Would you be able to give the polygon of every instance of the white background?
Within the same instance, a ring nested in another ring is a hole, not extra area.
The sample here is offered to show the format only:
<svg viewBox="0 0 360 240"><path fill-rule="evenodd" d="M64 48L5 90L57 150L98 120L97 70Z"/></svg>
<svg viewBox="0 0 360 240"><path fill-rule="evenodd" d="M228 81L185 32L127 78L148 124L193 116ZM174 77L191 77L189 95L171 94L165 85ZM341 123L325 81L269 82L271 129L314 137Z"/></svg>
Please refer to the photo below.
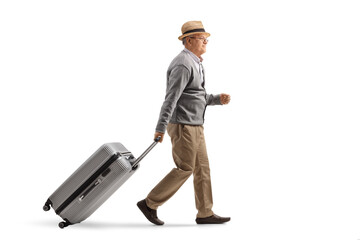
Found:
<svg viewBox="0 0 360 240"><path fill-rule="evenodd" d="M1 193L1 235L7 239L19 239L20 235L40 239L122 239L125 235L129 239L182 239L187 238L216 239L225 237L231 239L322 240L341 239L360 240L360 82L360 5L358 1L322 1L318 0L286 1L187 1L139 1L27 1L5 0L0 2L0 96L1 116L0 125ZM169 136L145 158L139 171L95 213L85 222L60 230L56 225L61 219L52 212L43 212L42 207L49 195L88 157L103 143L117 141L122 143L138 157L151 142L165 91L166 71L170 61L184 48L178 38L183 22L200 19L211 34L207 53L203 55L208 93L230 93L233 99L228 106L216 106L207 108L205 130L212 173L215 214L233 217L230 223L217 226L197 226L194 221L196 213L192 180L188 180L172 199L159 208L158 215L166 224L161 227L152 226L135 206L173 166Z"/></svg>

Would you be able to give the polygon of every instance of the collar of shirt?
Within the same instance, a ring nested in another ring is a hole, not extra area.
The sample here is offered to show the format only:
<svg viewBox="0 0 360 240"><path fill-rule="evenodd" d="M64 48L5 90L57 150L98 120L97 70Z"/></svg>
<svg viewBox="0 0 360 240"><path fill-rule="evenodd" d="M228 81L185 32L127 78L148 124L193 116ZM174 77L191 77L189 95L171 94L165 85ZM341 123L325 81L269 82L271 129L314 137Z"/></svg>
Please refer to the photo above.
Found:
<svg viewBox="0 0 360 240"><path fill-rule="evenodd" d="M184 48L184 51L189 54L196 63L199 64L203 61L203 59L200 55L200 58L198 57L192 52L186 48Z"/></svg>

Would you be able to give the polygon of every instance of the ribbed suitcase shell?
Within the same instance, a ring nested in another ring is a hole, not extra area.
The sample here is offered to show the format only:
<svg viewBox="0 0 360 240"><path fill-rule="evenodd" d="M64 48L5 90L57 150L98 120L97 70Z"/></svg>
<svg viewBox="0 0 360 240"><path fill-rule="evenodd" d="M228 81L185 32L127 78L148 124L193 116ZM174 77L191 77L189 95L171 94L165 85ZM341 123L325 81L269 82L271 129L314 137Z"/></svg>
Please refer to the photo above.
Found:
<svg viewBox="0 0 360 240"><path fill-rule="evenodd" d="M108 175L101 174L92 181L90 185L86 187L83 191L61 211L56 213L66 221L66 225L71 224L78 223L86 219L112 195L135 171L132 169L132 165L136 159L134 157L121 143L109 143L102 146L90 157L48 198L52 207L55 211L81 186L103 165L112 157L116 154L118 155L117 159L106 169ZM61 223L59 225L61 228Z"/></svg>

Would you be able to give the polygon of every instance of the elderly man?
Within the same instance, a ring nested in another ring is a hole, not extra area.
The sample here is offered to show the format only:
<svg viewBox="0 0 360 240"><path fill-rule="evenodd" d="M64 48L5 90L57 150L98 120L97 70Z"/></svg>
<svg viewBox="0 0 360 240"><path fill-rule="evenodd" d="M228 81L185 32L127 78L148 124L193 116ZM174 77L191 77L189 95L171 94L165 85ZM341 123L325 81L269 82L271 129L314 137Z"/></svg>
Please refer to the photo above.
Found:
<svg viewBox="0 0 360 240"><path fill-rule="evenodd" d="M210 34L205 31L201 21L188 21L182 27L182 34L179 38L183 43L185 47L183 51L171 62L167 72L167 84L165 100L162 106L158 122L156 127L155 138L161 136L160 143L164 139L164 135L166 128L171 139L173 157L176 167L169 172L155 187L148 195L146 199L140 201L137 205L149 221L157 225L162 225L165 223L157 217L157 208L171 198L189 177L193 174L196 205L198 211L196 221L199 224L206 224L223 223L231 220L229 218L219 217L213 213L212 208L213 205L209 165L203 129L204 118L205 110L207 105L221 105L230 103L230 95L226 94L213 95L206 93L204 72L201 55L206 52L206 48Z"/></svg>

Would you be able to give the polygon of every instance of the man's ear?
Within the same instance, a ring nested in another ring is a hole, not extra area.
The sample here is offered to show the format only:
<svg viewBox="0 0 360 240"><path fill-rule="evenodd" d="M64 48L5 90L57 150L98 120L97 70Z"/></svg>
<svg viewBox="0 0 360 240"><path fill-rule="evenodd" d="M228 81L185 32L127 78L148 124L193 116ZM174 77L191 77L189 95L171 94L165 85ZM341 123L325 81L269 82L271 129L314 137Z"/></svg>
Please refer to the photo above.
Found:
<svg viewBox="0 0 360 240"><path fill-rule="evenodd" d="M189 45L191 45L191 38L189 37L186 38L186 43Z"/></svg>

